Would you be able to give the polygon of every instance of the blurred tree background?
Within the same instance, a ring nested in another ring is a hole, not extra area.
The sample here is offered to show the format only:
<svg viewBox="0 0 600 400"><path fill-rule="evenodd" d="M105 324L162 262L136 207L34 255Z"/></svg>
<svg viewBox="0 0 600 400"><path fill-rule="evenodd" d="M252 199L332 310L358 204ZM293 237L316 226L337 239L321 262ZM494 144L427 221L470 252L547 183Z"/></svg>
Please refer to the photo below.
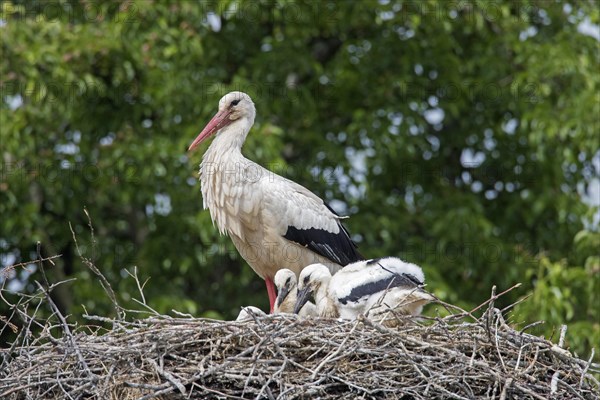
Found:
<svg viewBox="0 0 600 400"><path fill-rule="evenodd" d="M113 310L95 275L78 258L69 226L71 222L83 254L93 260L115 288L119 302L128 307L139 294L129 273L137 265L149 305L163 314L173 309L199 316L232 318L242 305L268 306L264 284L238 255L229 238L219 236L202 204L197 172L203 149L188 155L185 149L216 111L219 98L233 89L248 92L256 102L258 117L244 149L247 156L275 172L299 182L329 201L336 210L352 217L345 223L367 257L394 255L424 266L429 288L445 301L470 309L488 298L493 284L501 291L520 281L523 285L498 301L501 308L531 294L510 313L510 322L521 327L541 319L547 322L530 331L550 337L563 323L569 325L568 344L583 357L600 344L600 264L599 207L600 185L599 12L594 1L551 2L547 1L371 1L353 2L127 1L106 3L80 0L48 2L12 1L1 3L0 112L0 252L3 267L36 259L36 241L42 242L43 256L63 255L47 272L53 282L75 277L52 294L62 309L78 318L84 310L108 316ZM12 292L33 292L40 273L33 264L2 273L3 296L10 300ZM96 244L92 243L84 206L94 223ZM9 315L8 306L0 303L0 315ZM430 306L431 315L443 310Z"/></svg>

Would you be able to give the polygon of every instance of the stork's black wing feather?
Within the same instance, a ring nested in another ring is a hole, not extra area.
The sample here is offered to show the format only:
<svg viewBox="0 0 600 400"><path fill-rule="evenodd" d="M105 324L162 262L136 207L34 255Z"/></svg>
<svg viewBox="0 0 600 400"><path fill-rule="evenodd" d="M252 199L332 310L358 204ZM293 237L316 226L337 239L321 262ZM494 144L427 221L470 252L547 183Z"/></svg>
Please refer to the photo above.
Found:
<svg viewBox="0 0 600 400"><path fill-rule="evenodd" d="M379 265L391 274L382 279L375 281L365 283L359 286L354 287L347 296L338 299L340 303L345 305L349 302L358 302L361 298L373 295L373 294L394 288L401 287L418 289L423 283L410 274L398 274L385 268L379 264Z"/></svg>
<svg viewBox="0 0 600 400"><path fill-rule="evenodd" d="M284 238L304 246L335 263L343 266L356 261L364 260L364 257L358 252L356 243L350 237L348 232L342 224L338 222L339 229L338 233L333 233L323 229L309 228L311 229L298 229L293 226L288 226L286 233ZM336 213L326 204L325 204L331 212Z"/></svg>

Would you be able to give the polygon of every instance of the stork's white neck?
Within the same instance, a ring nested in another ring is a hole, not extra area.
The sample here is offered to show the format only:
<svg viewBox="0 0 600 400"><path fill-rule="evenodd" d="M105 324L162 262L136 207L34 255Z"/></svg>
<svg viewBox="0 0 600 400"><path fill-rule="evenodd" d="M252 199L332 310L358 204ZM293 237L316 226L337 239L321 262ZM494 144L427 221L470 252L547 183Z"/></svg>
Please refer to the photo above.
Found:
<svg viewBox="0 0 600 400"><path fill-rule="evenodd" d="M254 118L242 117L219 131L216 135L203 157L203 161L207 159L212 159L213 161L218 158L223 159L226 154L229 158L232 152L241 154L241 149L244 143L248 133L254 122Z"/></svg>
<svg viewBox="0 0 600 400"><path fill-rule="evenodd" d="M241 149L254 120L253 115L251 118L245 117L240 118L218 132L203 157L200 167L200 178L204 209L210 209L211 218L222 234L234 228L228 224L228 218L224 207L218 205L218 201L222 203L224 198L234 192L231 188L245 181L239 171L251 161L242 156Z"/></svg>

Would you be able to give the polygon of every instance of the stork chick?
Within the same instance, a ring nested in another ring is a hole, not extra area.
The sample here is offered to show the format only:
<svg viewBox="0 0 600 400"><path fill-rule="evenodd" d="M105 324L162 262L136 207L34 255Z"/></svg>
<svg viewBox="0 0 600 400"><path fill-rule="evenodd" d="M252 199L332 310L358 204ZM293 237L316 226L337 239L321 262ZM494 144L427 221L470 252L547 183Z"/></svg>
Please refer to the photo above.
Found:
<svg viewBox="0 0 600 400"><path fill-rule="evenodd" d="M407 263L395 257L382 258L356 262L345 267L332 277L328 269L321 264L314 264L307 267L301 272L299 279L297 300L295 308L299 309L313 294L317 310L317 315L325 317L340 317L344 319L353 319L362 314L366 315L375 320L387 319L391 310L402 314L419 315L424 305L434 300L433 296L422 289L424 282L424 275L422 269L415 264Z"/></svg>
<svg viewBox="0 0 600 400"><path fill-rule="evenodd" d="M245 306L247 307L242 307L242 308L235 321L242 321L249 320L253 319L253 315L254 316L258 317L266 315L265 312L258 308L254 306Z"/></svg>

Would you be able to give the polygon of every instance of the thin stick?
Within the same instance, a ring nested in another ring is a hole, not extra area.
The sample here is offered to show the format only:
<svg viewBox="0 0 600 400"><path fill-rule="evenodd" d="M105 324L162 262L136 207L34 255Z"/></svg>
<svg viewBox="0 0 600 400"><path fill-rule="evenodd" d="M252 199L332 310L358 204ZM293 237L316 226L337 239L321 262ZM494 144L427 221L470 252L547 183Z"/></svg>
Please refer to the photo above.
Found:
<svg viewBox="0 0 600 400"><path fill-rule="evenodd" d="M488 303L493 302L500 297L509 292L521 286L521 283L517 283L508 289L496 295L494 295L488 300L476 307L470 311L471 314L477 311L488 304Z"/></svg>
<svg viewBox="0 0 600 400"><path fill-rule="evenodd" d="M4 277L8 277L8 273L12 270L22 267L26 267L31 264L36 263L49 261L54 267L55 264L53 260L62 257L62 253L57 255L55 255L43 258L38 258L33 261L23 262L15 264L10 265L5 267L0 270L0 274Z"/></svg>
<svg viewBox="0 0 600 400"><path fill-rule="evenodd" d="M77 238L70 222L69 223L69 227L71 231L73 240L75 244L77 252L83 262L94 274L100 278L100 282L112 303L118 320L122 320L124 316L122 315L122 311L116 299L116 296L110 284L106 278L94 264L91 260L83 256L78 244ZM90 226L92 221L89 221Z"/></svg>
<svg viewBox="0 0 600 400"><path fill-rule="evenodd" d="M567 330L567 325L562 325L561 327L558 345L559 347L564 348L564 343Z"/></svg>

